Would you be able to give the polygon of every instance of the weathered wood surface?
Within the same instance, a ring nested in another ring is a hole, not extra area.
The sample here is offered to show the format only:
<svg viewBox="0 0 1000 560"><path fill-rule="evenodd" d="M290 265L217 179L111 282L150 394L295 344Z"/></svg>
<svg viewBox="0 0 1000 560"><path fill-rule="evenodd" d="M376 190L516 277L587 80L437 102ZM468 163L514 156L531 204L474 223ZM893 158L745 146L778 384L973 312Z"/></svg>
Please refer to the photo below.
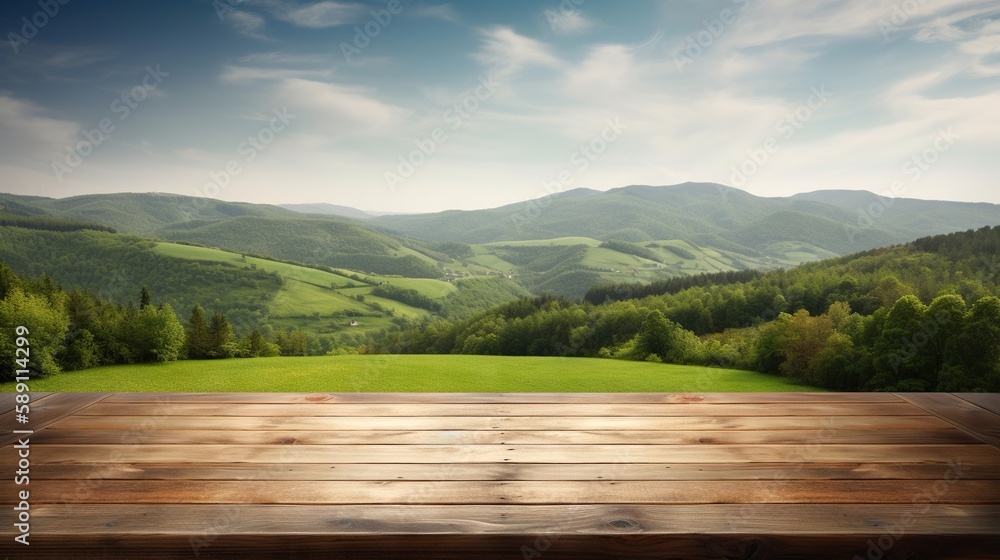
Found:
<svg viewBox="0 0 1000 560"><path fill-rule="evenodd" d="M996 558L1000 556L1000 431L995 395L863 393L573 394L64 394L34 395L31 426L31 546L15 545L10 522L0 529L0 557L65 557L206 558L236 555L244 557L443 558L883 558ZM18 460L8 435L15 426L12 395L2 396L5 446L0 458L0 500L10 512L18 490L12 476Z"/></svg>

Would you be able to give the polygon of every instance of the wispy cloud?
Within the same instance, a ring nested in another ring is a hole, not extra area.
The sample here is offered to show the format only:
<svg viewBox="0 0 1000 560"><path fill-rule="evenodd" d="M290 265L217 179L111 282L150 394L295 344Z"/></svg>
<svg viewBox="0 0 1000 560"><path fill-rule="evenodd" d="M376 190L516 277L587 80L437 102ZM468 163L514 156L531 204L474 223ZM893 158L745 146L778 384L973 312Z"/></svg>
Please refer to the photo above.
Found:
<svg viewBox="0 0 1000 560"><path fill-rule="evenodd" d="M223 21L235 30L240 33L247 36L260 39L268 39L261 31L265 25L265 19L258 14L242 10L235 10L235 9L223 15Z"/></svg>
<svg viewBox="0 0 1000 560"><path fill-rule="evenodd" d="M284 80L276 95L284 105L303 113L308 112L310 118L304 119L325 128L331 136L354 132L369 132L397 123L410 112L404 108L376 99L374 91L369 88L328 83L298 78Z"/></svg>
<svg viewBox="0 0 1000 560"><path fill-rule="evenodd" d="M22 164L28 161L45 161L64 156L63 148L79 139L76 136L80 128L77 123L48 116L48 111L43 107L32 102L15 98L9 93L0 91L0 160L16 164Z"/></svg>
<svg viewBox="0 0 1000 560"><path fill-rule="evenodd" d="M323 28L337 26L357 22L366 12L366 6L362 4L328 1L323 1L299 6L288 3L280 3L275 11L275 16L282 20L302 27L313 28Z"/></svg>
<svg viewBox="0 0 1000 560"><path fill-rule="evenodd" d="M560 65L560 61L551 51L549 46L539 41L519 34L508 27L500 26L480 31L484 42L481 48L474 56L478 61L493 68L500 74L505 76L515 72L526 66L536 65L554 67Z"/></svg>
<svg viewBox="0 0 1000 560"><path fill-rule="evenodd" d="M409 13L415 17L430 18L438 19L455 23L459 21L458 14L452 5L448 4L443 4L439 5L423 5L410 8Z"/></svg>

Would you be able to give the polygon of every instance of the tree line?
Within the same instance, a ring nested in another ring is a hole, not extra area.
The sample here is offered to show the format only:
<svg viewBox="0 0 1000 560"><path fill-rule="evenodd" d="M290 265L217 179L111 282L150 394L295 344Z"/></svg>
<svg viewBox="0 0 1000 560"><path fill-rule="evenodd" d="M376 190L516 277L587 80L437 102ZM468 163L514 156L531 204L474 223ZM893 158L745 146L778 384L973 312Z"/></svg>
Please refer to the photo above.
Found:
<svg viewBox="0 0 1000 560"><path fill-rule="evenodd" d="M26 326L30 331L31 364L34 373L44 375L105 365L172 361L185 358L198 359L269 356L279 355L283 348L276 342L271 342L257 329L242 337L237 337L229 320L219 311L208 317L200 306L195 306L186 325L182 325L169 303L154 304L150 293L144 285L139 291L137 302L123 305L109 301L84 290L65 291L47 275L33 280L18 276L4 263L0 261L0 371L3 379L12 379L14 374L14 335L16 326ZM289 343L284 347L290 354L295 350Z"/></svg>
<svg viewBox="0 0 1000 560"><path fill-rule="evenodd" d="M518 299L463 321L426 323L412 329L390 334L362 350L372 352L587 356L733 367L784 375L804 383L840 390L959 391L1000 391L1000 261L1000 228L985 228L803 266L788 271L731 273L718 279L724 283L703 283L705 278L690 280L695 285L675 291L667 287L662 294L615 301L606 296L601 304L550 297ZM621 295L625 289L605 291Z"/></svg>

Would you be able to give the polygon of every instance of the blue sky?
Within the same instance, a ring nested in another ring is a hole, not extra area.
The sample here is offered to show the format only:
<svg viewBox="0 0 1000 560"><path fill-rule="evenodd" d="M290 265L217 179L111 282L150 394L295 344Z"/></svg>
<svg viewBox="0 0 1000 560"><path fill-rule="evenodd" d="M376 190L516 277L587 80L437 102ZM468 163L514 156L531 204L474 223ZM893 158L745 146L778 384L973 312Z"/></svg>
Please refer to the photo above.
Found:
<svg viewBox="0 0 1000 560"><path fill-rule="evenodd" d="M0 11L0 191L60 197L99 192L167 192L263 203L326 202L374 210L405 212L490 207L578 187L605 189L628 185L710 180L768 197L830 188L861 189L899 197L1000 202L1000 3L974 0L838 1L751 0L610 2L591 0L483 2L246 0L103 1L7 0Z"/></svg>

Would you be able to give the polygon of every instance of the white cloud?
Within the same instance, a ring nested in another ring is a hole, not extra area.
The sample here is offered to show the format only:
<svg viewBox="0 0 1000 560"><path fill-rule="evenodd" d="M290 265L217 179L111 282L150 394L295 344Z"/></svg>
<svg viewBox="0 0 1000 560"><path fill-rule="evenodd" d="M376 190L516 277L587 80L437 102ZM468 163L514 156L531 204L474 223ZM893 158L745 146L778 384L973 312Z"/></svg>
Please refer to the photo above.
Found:
<svg viewBox="0 0 1000 560"><path fill-rule="evenodd" d="M258 14L242 10L232 10L224 15L224 21L234 29L240 33L247 36L260 39L265 39L267 38L261 31L265 24L264 18Z"/></svg>
<svg viewBox="0 0 1000 560"><path fill-rule="evenodd" d="M365 13L365 6L360 4L328 1L322 1L304 6L294 7L287 6L276 15L281 19L302 27L315 28L322 28L354 23Z"/></svg>
<svg viewBox="0 0 1000 560"><path fill-rule="evenodd" d="M567 35L580 34L590 30L594 25L594 21L582 14L579 10L567 11L547 9L544 12L545 17L552 29L558 33Z"/></svg>
<svg viewBox="0 0 1000 560"><path fill-rule="evenodd" d="M572 89L591 88L596 87L602 89L619 89L623 87L628 87L627 79L636 77L634 72L636 64L629 48L624 45L616 44L594 46L588 53L587 57L579 64L573 66L567 70L566 75L568 86Z"/></svg>
<svg viewBox="0 0 1000 560"><path fill-rule="evenodd" d="M344 128L327 128L328 134L335 135L370 132L399 122L409 113L406 109L375 99L372 90L365 88L320 82L296 78L284 80L276 95L277 102L281 105L286 105L292 113L308 115L299 118L299 122L317 124L326 127L331 125Z"/></svg>
<svg viewBox="0 0 1000 560"><path fill-rule="evenodd" d="M29 101L17 99L8 94L0 92L0 158L19 166L27 162L43 163L52 158L60 158L65 156L65 146L75 145L80 139L77 135L80 129L79 124L46 116L44 108Z"/></svg>
<svg viewBox="0 0 1000 560"><path fill-rule="evenodd" d="M333 73L332 69L324 69L310 70L286 68L274 68L239 66L225 66L219 80L235 83L246 83L259 80L275 80L295 78L321 78L328 77Z"/></svg>
<svg viewBox="0 0 1000 560"><path fill-rule="evenodd" d="M508 27L500 26L481 31L484 43L480 50L473 56L482 63L491 66L501 75L507 75L517 71L523 67L533 65L555 67L560 65L560 61L545 43L520 35Z"/></svg>
<svg viewBox="0 0 1000 560"><path fill-rule="evenodd" d="M459 21L458 15L454 8L449 4L443 4L441 5L425 5L414 7L409 10L410 14L416 17L430 18L434 18L455 23Z"/></svg>

